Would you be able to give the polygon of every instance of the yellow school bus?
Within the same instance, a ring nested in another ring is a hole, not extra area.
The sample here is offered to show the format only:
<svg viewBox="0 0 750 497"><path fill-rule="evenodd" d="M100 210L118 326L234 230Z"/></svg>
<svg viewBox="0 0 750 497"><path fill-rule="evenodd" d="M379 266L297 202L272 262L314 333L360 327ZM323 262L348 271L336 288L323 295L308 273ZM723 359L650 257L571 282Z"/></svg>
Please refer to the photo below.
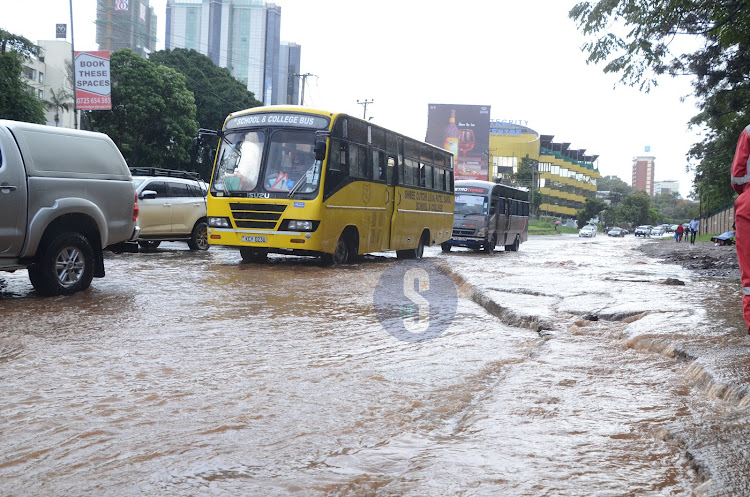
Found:
<svg viewBox="0 0 750 497"><path fill-rule="evenodd" d="M359 255L393 249L399 258L421 258L424 247L445 242L451 238L454 207L454 185L452 153L349 115L293 106L266 106L241 111L228 115L222 128L207 199L209 244L237 247L244 261L262 261L271 253L320 256L328 263L340 264L355 261Z"/></svg>

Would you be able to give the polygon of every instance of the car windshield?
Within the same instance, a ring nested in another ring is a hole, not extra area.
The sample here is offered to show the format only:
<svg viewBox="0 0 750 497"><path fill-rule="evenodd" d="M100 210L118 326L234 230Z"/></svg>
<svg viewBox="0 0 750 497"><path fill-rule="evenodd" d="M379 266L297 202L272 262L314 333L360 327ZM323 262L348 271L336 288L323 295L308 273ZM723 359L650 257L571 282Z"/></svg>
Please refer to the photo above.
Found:
<svg viewBox="0 0 750 497"><path fill-rule="evenodd" d="M455 196L455 206L454 211L456 214L471 215L479 215L483 216L487 214L487 197L476 195L459 194Z"/></svg>

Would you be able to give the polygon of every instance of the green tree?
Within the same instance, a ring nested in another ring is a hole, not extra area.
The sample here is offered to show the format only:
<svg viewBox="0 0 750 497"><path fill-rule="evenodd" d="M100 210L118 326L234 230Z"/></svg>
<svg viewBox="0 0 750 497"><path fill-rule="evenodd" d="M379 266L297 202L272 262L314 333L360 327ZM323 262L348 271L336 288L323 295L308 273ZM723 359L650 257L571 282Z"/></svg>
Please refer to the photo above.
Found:
<svg viewBox="0 0 750 497"><path fill-rule="evenodd" d="M513 181L518 185L524 187L529 188L529 199L532 213L538 216L539 208L542 203L542 196L541 191L537 188L538 182L537 161L533 160L526 156L519 161L516 172L513 175Z"/></svg>
<svg viewBox="0 0 750 497"><path fill-rule="evenodd" d="M36 95L32 88L23 81L23 61L33 56L38 56L40 52L39 48L24 37L10 33L0 28L0 119L6 119L45 124L44 109L44 103Z"/></svg>
<svg viewBox="0 0 750 497"><path fill-rule="evenodd" d="M233 112L262 105L247 88L244 84L234 78L228 69L217 67L210 58L194 50L182 49L158 51L150 55L149 61L170 67L184 76L187 88L195 95L196 115L199 127L217 130L221 128L226 117ZM191 148L191 164L205 179L211 175L213 152L218 142L217 138L208 140L204 146Z"/></svg>
<svg viewBox="0 0 750 497"><path fill-rule="evenodd" d="M179 168L190 162L190 150L197 132L196 111L193 94L187 89L184 77L171 68L156 64L140 57L131 49L123 49L112 53L110 62L112 91L112 111L91 111L90 116L93 129L110 135L122 152L130 166L146 166Z"/></svg>
<svg viewBox="0 0 750 497"><path fill-rule="evenodd" d="M605 176L597 179L597 191L608 191L612 193L629 194L633 191L633 188L624 181L618 177L609 175L611 176Z"/></svg>
<svg viewBox="0 0 750 497"><path fill-rule="evenodd" d="M594 198L587 198L583 209L578 210L576 216L578 227L582 227L590 220L599 216L606 207L606 203L602 200Z"/></svg>
<svg viewBox="0 0 750 497"><path fill-rule="evenodd" d="M644 192L638 192L629 195L622 200L620 207L623 220L634 226L652 223L656 221L652 219L651 204L649 196Z"/></svg>
<svg viewBox="0 0 750 497"><path fill-rule="evenodd" d="M72 108L73 100L72 101L73 94L64 89L59 89L56 93L54 89L50 89L50 96L49 101L45 102L46 106L54 111L54 119L56 127L59 126L60 116L60 110L67 111Z"/></svg>
<svg viewBox="0 0 750 497"><path fill-rule="evenodd" d="M619 73L621 82L649 91L661 75L690 75L699 104L699 113L691 119L690 125L706 127L703 141L693 146L689 152L689 169L695 169L695 193L702 203L707 205L706 211L730 202L734 195L728 183L729 167L739 133L750 121L750 77L750 11L747 0L686 1L682 0L667 0L660 2L645 0L601 0L597 2L578 2L568 14L589 39L582 48L588 55L588 62L603 63L605 72ZM680 43L684 38L690 38L692 43ZM679 50L678 46L695 48Z"/></svg>

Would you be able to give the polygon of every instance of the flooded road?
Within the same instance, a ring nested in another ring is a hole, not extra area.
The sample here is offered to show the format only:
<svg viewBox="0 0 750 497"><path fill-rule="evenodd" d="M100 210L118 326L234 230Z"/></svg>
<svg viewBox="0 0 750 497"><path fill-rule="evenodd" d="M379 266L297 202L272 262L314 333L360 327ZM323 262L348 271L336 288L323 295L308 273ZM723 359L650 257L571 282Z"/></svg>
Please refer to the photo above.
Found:
<svg viewBox="0 0 750 497"><path fill-rule="evenodd" d="M4 389L0 412L0 495L305 495L750 495L750 467L748 463L750 346L740 314L739 282L695 276L675 265L662 264L635 249L646 240L598 237L590 241L571 236L538 237L522 245L520 251L488 255L428 248L423 263L434 265L455 284L457 299L449 320L436 338L417 342L398 340L375 307L383 273L409 263L389 254L368 257L359 264L338 268L322 268L313 260L271 256L267 264L240 264L238 251L213 248L206 253L191 253L181 243L165 244L153 253L108 255L106 278L94 281L91 289L74 297L36 298L24 272L0 275L0 380ZM393 320L404 319L403 306L394 301ZM662 284L668 277L683 280L684 286Z"/></svg>

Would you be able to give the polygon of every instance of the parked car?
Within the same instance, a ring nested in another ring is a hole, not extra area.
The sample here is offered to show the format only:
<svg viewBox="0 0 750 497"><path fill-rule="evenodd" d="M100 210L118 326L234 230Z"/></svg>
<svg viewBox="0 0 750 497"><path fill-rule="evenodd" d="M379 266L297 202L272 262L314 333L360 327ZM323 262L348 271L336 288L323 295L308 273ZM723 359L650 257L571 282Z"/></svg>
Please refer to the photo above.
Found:
<svg viewBox="0 0 750 497"><path fill-rule="evenodd" d="M597 230L595 226L591 225L587 225L585 226L579 230L579 232L578 236L581 237L595 237L597 232Z"/></svg>
<svg viewBox="0 0 750 497"><path fill-rule="evenodd" d="M127 164L113 141L105 134L5 120L0 121L0 270L13 271L26 268L32 285L39 295L68 295L88 288L94 277L105 277L103 250L107 248L120 251L123 243L137 238L136 218L138 214L137 200Z"/></svg>
<svg viewBox="0 0 750 497"><path fill-rule="evenodd" d="M635 228L634 234L636 237L641 236L650 236L652 227L649 225L642 225Z"/></svg>
<svg viewBox="0 0 750 497"><path fill-rule="evenodd" d="M624 237L626 233L624 229L617 227L616 227L609 229L608 236L613 237Z"/></svg>
<svg viewBox="0 0 750 497"><path fill-rule="evenodd" d="M651 236L660 236L664 235L665 231L663 227L661 226L656 226L651 229Z"/></svg>
<svg viewBox="0 0 750 497"><path fill-rule="evenodd" d="M676 224L673 228L673 225L665 224L660 225L663 227L666 233L672 233L675 231L676 227Z"/></svg>
<svg viewBox="0 0 750 497"><path fill-rule="evenodd" d="M139 202L139 212L138 223L141 231L137 241L142 248L153 249L159 246L162 241L185 241L191 250L208 250L206 207L207 184L202 181L197 173L170 169L132 167L131 171Z"/></svg>

